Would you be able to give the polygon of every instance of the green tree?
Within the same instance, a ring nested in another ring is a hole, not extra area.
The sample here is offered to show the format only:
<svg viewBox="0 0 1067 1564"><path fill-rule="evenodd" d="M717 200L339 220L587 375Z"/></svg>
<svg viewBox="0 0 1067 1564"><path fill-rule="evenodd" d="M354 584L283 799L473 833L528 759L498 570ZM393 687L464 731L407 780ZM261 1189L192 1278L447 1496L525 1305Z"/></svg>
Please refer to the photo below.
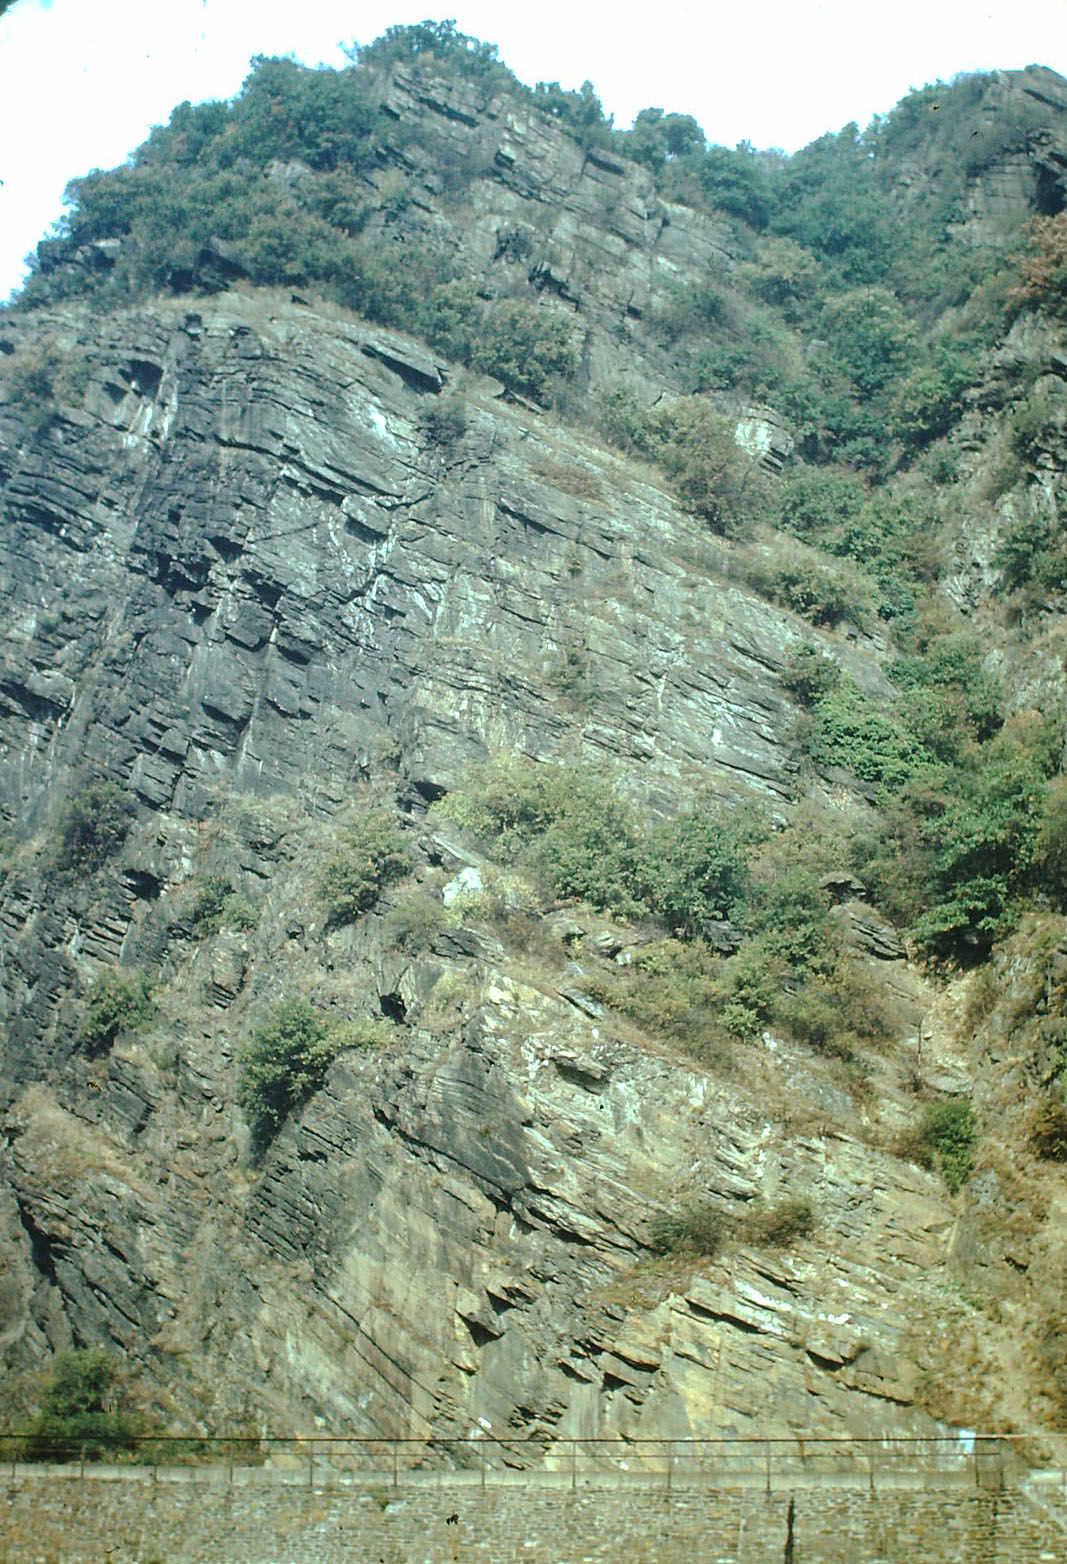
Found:
<svg viewBox="0 0 1067 1564"><path fill-rule="evenodd" d="M932 1106L926 1113L920 1132L921 1141L937 1158L947 1186L952 1193L956 1193L968 1179L974 1167L974 1151L977 1137L974 1110L970 1103L953 1101Z"/></svg>
<svg viewBox="0 0 1067 1564"><path fill-rule="evenodd" d="M290 1113L320 1089L340 1046L325 1017L304 998L292 998L281 1002L241 1049L237 1100L248 1117L253 1157L261 1156Z"/></svg>
<svg viewBox="0 0 1067 1564"><path fill-rule="evenodd" d="M60 810L52 854L53 863L62 870L80 874L92 873L115 853L126 837L133 821L134 807L131 798L114 784L107 782L92 782L81 788L64 802Z"/></svg>
<svg viewBox="0 0 1067 1564"><path fill-rule="evenodd" d="M62 1352L55 1358L52 1374L43 1394L41 1411L33 1421L27 1451L28 1459L62 1462L86 1457L95 1461L132 1447L139 1426L132 1416L115 1408L114 1402L120 1397L119 1366L115 1358L103 1349Z"/></svg>
<svg viewBox="0 0 1067 1564"><path fill-rule="evenodd" d="M492 307L485 318L482 330L472 347L470 360L474 367L496 377L509 387L543 403L551 399L551 384L554 377L572 378L579 367L581 354L579 334L571 318L552 307L535 305L523 300L505 300Z"/></svg>
<svg viewBox="0 0 1067 1564"><path fill-rule="evenodd" d="M370 811L355 820L343 833L344 848L328 860L321 874L318 886L318 898L325 905L328 926L337 927L352 923L372 907L383 889L406 875L412 866L406 839L394 830L388 817L383 811Z"/></svg>
<svg viewBox="0 0 1067 1564"><path fill-rule="evenodd" d="M718 413L709 398L700 395L680 398L648 418L650 449L671 480L680 498L717 530L728 531L736 526L759 487L758 462L736 443L734 423Z"/></svg>
<svg viewBox="0 0 1067 1564"><path fill-rule="evenodd" d="M86 1016L81 1029L81 1037L91 1053L99 1053L109 1048L121 1031L141 1031L150 1026L157 1013L152 997L152 984L143 974L111 967L98 974L89 990Z"/></svg>
<svg viewBox="0 0 1067 1564"><path fill-rule="evenodd" d="M953 955L964 948L987 949L999 931L1011 920L1013 899L1029 878L1041 830L1046 780L1055 767L1058 747L1051 725L1041 723L1033 730L1007 730L986 748L977 767L957 771L953 793L945 808L924 824L922 834L933 853L929 906L913 927L914 936L934 952Z"/></svg>
<svg viewBox="0 0 1067 1564"><path fill-rule="evenodd" d="M717 818L706 810L694 810L676 819L663 822L646 835L640 846L638 874L650 906L677 935L687 938L709 934L713 925L729 919L745 901L752 884L747 862L752 846L767 835L764 822L746 812Z"/></svg>
<svg viewBox="0 0 1067 1564"><path fill-rule="evenodd" d="M862 288L829 299L823 309L820 321L821 331L828 340L831 363L846 373L860 398L876 397L901 376L914 352L914 328L896 298L885 288Z"/></svg>

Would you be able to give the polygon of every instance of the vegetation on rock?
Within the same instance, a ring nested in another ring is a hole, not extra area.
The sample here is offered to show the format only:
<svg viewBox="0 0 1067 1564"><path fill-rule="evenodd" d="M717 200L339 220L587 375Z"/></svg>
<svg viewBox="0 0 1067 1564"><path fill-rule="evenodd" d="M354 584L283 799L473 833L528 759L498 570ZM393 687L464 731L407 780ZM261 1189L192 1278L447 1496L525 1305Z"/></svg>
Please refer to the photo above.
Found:
<svg viewBox="0 0 1067 1564"><path fill-rule="evenodd" d="M122 1031L140 1032L152 1024L156 1013L152 997L152 983L142 974L115 967L106 969L95 978L88 992L86 1015L81 1028L81 1039L92 1054L107 1050Z"/></svg>
<svg viewBox="0 0 1067 1564"><path fill-rule="evenodd" d="M328 926L338 927L351 923L372 907L383 889L403 877L410 870L410 855L405 838L394 830L385 812L372 810L356 817L343 833L344 848L330 858L323 869L318 886L318 897L325 910Z"/></svg>
<svg viewBox="0 0 1067 1564"><path fill-rule="evenodd" d="M134 1447L142 1425L132 1414L117 1407L122 1398L119 1364L113 1355L100 1348L60 1352L55 1359L50 1378L43 1392L41 1410L31 1423L29 1443L17 1453L25 1459L63 1463L81 1459L113 1461Z"/></svg>

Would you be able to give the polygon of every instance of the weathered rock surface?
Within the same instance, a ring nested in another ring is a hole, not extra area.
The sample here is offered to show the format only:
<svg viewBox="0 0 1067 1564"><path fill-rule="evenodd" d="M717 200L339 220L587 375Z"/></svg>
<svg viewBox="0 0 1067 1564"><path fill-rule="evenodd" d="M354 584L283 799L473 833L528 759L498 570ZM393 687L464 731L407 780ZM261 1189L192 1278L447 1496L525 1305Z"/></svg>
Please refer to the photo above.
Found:
<svg viewBox="0 0 1067 1564"><path fill-rule="evenodd" d="M817 631L747 589L734 546L695 526L650 473L450 365L405 336L241 286L240 250L214 246L196 263L233 291L93 317L76 309L4 317L4 361L50 345L72 370L58 404L33 416L0 375L0 818L12 844L0 893L0 1359L16 1379L58 1347L119 1345L175 1426L332 1429L381 1434L686 1433L929 1429L918 1389L943 1361L929 1346L947 1316L958 1227L941 1179L887 1150L915 1117L892 1048L862 1076L767 1035L713 1070L649 1041L591 992L590 969L629 956L629 935L558 908L523 952L449 894L451 918L412 950L390 943L380 909L341 933L326 929L314 879L351 801L386 788L409 814L416 874L427 896L482 883L479 851L423 826L423 810L491 751L610 761L653 810L690 798L695 786L787 813L794 793L793 706L778 677L793 644L820 639L868 693L887 693L876 642ZM582 151L542 119L455 85L441 98L395 71L393 111L432 117L441 154L392 149L426 193L414 230L446 244L449 160L481 166L463 224L463 265L506 292L508 269L581 319L589 378L654 393L681 388L666 349L641 324L670 286L732 267L728 226L657 201L647 173ZM236 1095L238 1047L270 1003L298 992L334 1016L390 1014L398 1045L378 1055L349 1049L255 1169ZM811 1200L817 1226L787 1254L729 1242L716 1258L650 1259L657 1221L708 1201L728 1221L792 1195ZM87 778L112 780L134 797L137 815L123 848L80 884L47 854L60 806ZM157 978L158 1027L91 1057L79 1040L87 984L117 962ZM905 1033L921 1038L926 995L897 938L846 874L833 882L849 932L899 998ZM260 907L259 927L192 937L192 886L218 874ZM771 408L729 409L772 467L788 459L790 438ZM962 602L988 577L1002 516L973 536L952 589ZM966 1092L966 1070L936 1056L921 1063L941 1092ZM1001 222L1019 191L992 187L976 222ZM975 405L963 427L981 445L991 414ZM724 922L713 943L729 952L740 936Z"/></svg>

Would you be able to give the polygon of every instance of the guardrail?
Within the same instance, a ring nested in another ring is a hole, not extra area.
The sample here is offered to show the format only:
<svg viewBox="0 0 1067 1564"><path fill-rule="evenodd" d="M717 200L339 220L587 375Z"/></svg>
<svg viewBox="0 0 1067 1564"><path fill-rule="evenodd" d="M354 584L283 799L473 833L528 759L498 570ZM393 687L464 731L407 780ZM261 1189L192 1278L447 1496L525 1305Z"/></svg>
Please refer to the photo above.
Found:
<svg viewBox="0 0 1067 1564"><path fill-rule="evenodd" d="M472 1482L480 1485L537 1482L580 1486L634 1483L722 1488L762 1486L768 1494L778 1488L830 1484L863 1484L869 1488L975 1486L1003 1488L1025 1470L1022 1436L976 1434L930 1437L733 1437L694 1439L548 1437L512 1440L487 1434L469 1438L383 1438L313 1434L278 1436L89 1435L83 1438L52 1438L33 1432L0 1433L0 1459L11 1471L73 1477L131 1475L139 1471L152 1480L299 1483L317 1487L372 1481L385 1484Z"/></svg>

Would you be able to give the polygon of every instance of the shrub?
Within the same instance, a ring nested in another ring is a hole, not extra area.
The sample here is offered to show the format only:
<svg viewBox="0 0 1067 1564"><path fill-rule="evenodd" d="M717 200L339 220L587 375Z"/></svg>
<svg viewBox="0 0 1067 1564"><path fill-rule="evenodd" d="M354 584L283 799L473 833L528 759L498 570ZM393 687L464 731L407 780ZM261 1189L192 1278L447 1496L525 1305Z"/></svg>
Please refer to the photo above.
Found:
<svg viewBox="0 0 1067 1564"><path fill-rule="evenodd" d="M1038 721L1031 730L1019 718L982 751L980 766L956 772L952 794L942 811L923 824L923 836L934 850L928 895L930 906L914 925L913 936L935 951L950 955L963 944L986 948L1010 917L1012 899L1030 875L1039 837L1046 778L1055 767L1059 744L1053 725Z"/></svg>
<svg viewBox="0 0 1067 1564"><path fill-rule="evenodd" d="M749 893L750 883L747 860L751 847L767 836L766 822L746 812L718 817L706 810L694 810L654 827L640 844L638 873L646 902L672 931L686 938L710 934L714 925L730 918Z"/></svg>
<svg viewBox="0 0 1067 1564"><path fill-rule="evenodd" d="M892 417L894 434L915 450L947 432L963 411L963 394L976 376L978 362L948 341L938 345L931 362L917 366L899 385L895 396Z"/></svg>
<svg viewBox="0 0 1067 1564"><path fill-rule="evenodd" d="M1028 229L1029 251L1022 259L1020 267L1020 281L1015 297L1017 302L1046 309L1061 319L1067 318L1067 211L1055 215L1031 219Z"/></svg>
<svg viewBox="0 0 1067 1564"><path fill-rule="evenodd" d="M380 1051L391 1045L396 1038L396 1025L383 1016L379 1017L360 1017L332 1025L328 1034L330 1046L335 1054L350 1049L362 1051Z"/></svg>
<svg viewBox="0 0 1067 1564"><path fill-rule="evenodd" d="M791 648L779 677L780 682L803 706L812 707L821 698L830 694L837 686L842 676L840 665L824 649L810 643L804 643Z"/></svg>
<svg viewBox="0 0 1067 1564"><path fill-rule="evenodd" d="M637 844L639 825L635 810L611 793L580 784L570 795L560 816L550 825L531 856L557 896L587 900L597 908L631 916L643 910L638 895Z"/></svg>
<svg viewBox="0 0 1067 1564"><path fill-rule="evenodd" d="M652 325L669 345L684 337L690 337L695 334L705 335L723 320L726 307L725 297L722 291L711 282L694 286L677 283L669 285L665 297L652 314Z"/></svg>
<svg viewBox="0 0 1067 1564"><path fill-rule="evenodd" d="M637 395L628 387L622 386L599 393L595 399L595 426L607 441L618 449L627 453L649 455L650 436L648 414Z"/></svg>
<svg viewBox="0 0 1067 1564"><path fill-rule="evenodd" d="M121 1031L142 1031L150 1025L157 1013L151 998L152 985L143 974L110 967L95 978L89 990L87 1012L80 1036L91 1053L100 1053L110 1046Z"/></svg>
<svg viewBox="0 0 1067 1564"><path fill-rule="evenodd" d="M1040 825L1034 846L1033 859L1033 873L1036 882L1058 907L1063 908L1067 903L1067 778L1057 777L1048 784L1044 800Z"/></svg>
<svg viewBox="0 0 1067 1564"><path fill-rule="evenodd" d="M415 890L401 899L385 918L383 931L388 945L412 953L424 950L446 926L447 914L440 900L424 891Z"/></svg>
<svg viewBox="0 0 1067 1564"><path fill-rule="evenodd" d="M712 1259L717 1254L728 1234L729 1226L726 1215L709 1201L698 1201L688 1208L661 1214L653 1221L649 1243L654 1253L661 1256L674 1255L689 1255Z"/></svg>
<svg viewBox="0 0 1067 1564"><path fill-rule="evenodd" d="M222 876L211 876L200 881L190 916L192 932L197 938L206 938L224 929L239 931L255 929L259 920L259 909L241 894L235 892L230 881Z"/></svg>
<svg viewBox="0 0 1067 1564"><path fill-rule="evenodd" d="M394 830L387 815L381 811L370 811L356 819L343 833L344 849L330 858L323 870L318 887L318 898L326 907L327 927L340 927L351 923L372 907L383 889L406 875L410 869L410 856L405 838Z"/></svg>
<svg viewBox="0 0 1067 1564"><path fill-rule="evenodd" d="M762 937L767 954L782 961L795 970L827 970L837 954L830 941L830 898L812 874L796 867L787 871L769 884L758 887L746 912L745 923L748 931Z"/></svg>
<svg viewBox="0 0 1067 1564"><path fill-rule="evenodd" d="M1037 463L1038 459L1055 448L1062 430L1062 423L1057 416L1057 408L1045 390L1035 390L1032 394L1014 408L1010 420L1011 448L1021 460L1030 465Z"/></svg>
<svg viewBox="0 0 1067 1564"><path fill-rule="evenodd" d="M706 396L683 397L648 418L650 452L665 470L680 498L717 530L728 531L744 516L760 488L759 463L738 445L733 422L721 416Z"/></svg>
<svg viewBox="0 0 1067 1564"><path fill-rule="evenodd" d="M442 393L424 412L421 419L422 428L428 442L442 450L447 454L452 452L465 435L467 426L466 404L461 397L454 393Z"/></svg>
<svg viewBox="0 0 1067 1564"><path fill-rule="evenodd" d="M474 367L498 378L508 387L542 402L550 401L551 381L555 377L571 378L576 372L581 362L581 344L578 332L569 317L550 307L508 300L491 308L473 345L470 360Z"/></svg>
<svg viewBox="0 0 1067 1564"><path fill-rule="evenodd" d="M434 814L453 821L493 845L499 858L511 863L561 817L566 807L567 774L562 767L536 764L508 756L469 768L461 786L433 805Z"/></svg>
<svg viewBox="0 0 1067 1564"><path fill-rule="evenodd" d="M55 1360L52 1375L42 1397L42 1409L31 1425L31 1438L26 1448L27 1459L62 1462L83 1457L96 1461L134 1445L137 1425L129 1415L113 1409L112 1404L118 1392L118 1363L103 1349L59 1353Z"/></svg>
<svg viewBox="0 0 1067 1564"><path fill-rule="evenodd" d="M866 494L865 484L851 472L829 468L804 467L790 474L781 487L781 526L802 539L821 541L831 529L842 528L857 519L862 512Z"/></svg>
<svg viewBox="0 0 1067 1564"><path fill-rule="evenodd" d="M870 587L852 567L829 566L806 551L792 550L754 563L749 569L749 581L762 595L801 615L815 625L833 627L845 619L859 624L874 611L875 605Z"/></svg>
<svg viewBox="0 0 1067 1564"><path fill-rule="evenodd" d="M816 1213L810 1200L805 1197L789 1197L770 1206L757 1208L746 1214L742 1229L743 1236L749 1243L766 1248L789 1248L797 1241L811 1236L816 1226Z"/></svg>
<svg viewBox="0 0 1067 1564"><path fill-rule="evenodd" d="M248 1117L253 1157L261 1155L293 1109L300 1106L321 1088L330 1064L343 1045L331 1031L325 1016L302 997L282 1001L241 1050L237 1100Z"/></svg>
<svg viewBox="0 0 1067 1564"><path fill-rule="evenodd" d="M677 1040L693 1057L720 1062L725 1029L720 1018L721 998L720 959L703 941L668 939L651 944L637 952L631 964L590 973L583 984L593 997L626 1014L652 1034Z"/></svg>
<svg viewBox="0 0 1067 1564"><path fill-rule="evenodd" d="M875 287L858 289L831 298L824 307L820 319L821 335L828 339L833 363L847 374L860 398L866 400L879 395L905 369L913 353L913 329L896 298L886 288Z"/></svg>
<svg viewBox="0 0 1067 1564"><path fill-rule="evenodd" d="M87 874L98 868L121 846L129 831L134 813L132 801L118 786L108 782L95 782L88 784L64 802L59 815L53 860L61 870Z"/></svg>
<svg viewBox="0 0 1067 1564"><path fill-rule="evenodd" d="M806 742L808 753L816 764L844 767L862 780L885 785L888 789L897 789L918 773L925 760L920 745L893 716L863 693L849 676L843 675L833 688L816 700L813 710L814 721Z"/></svg>
<svg viewBox="0 0 1067 1564"><path fill-rule="evenodd" d="M1010 591L1018 590L1039 574L1041 566L1045 561L1052 536L1050 521L1044 516L1032 514L1014 520L999 543L992 561L1002 573L1005 584Z"/></svg>
<svg viewBox="0 0 1067 1564"><path fill-rule="evenodd" d="M771 952L765 939L749 938L744 941L734 956L725 963L717 987L716 996L721 1006L720 1022L726 1031L743 1041L750 1042L756 1041L775 1012L789 971L782 959Z"/></svg>
<svg viewBox="0 0 1067 1564"><path fill-rule="evenodd" d="M1035 1112L1030 1129L1029 1143L1037 1156L1043 1159L1062 1163L1067 1162L1067 1107L1060 1101L1051 1098L1045 1100Z"/></svg>
<svg viewBox="0 0 1067 1564"><path fill-rule="evenodd" d="M956 1193L968 1179L973 1169L976 1138L976 1125L974 1111L969 1103L951 1101L930 1107L925 1114L920 1131L920 1139L938 1161L947 1186L952 1193Z"/></svg>

